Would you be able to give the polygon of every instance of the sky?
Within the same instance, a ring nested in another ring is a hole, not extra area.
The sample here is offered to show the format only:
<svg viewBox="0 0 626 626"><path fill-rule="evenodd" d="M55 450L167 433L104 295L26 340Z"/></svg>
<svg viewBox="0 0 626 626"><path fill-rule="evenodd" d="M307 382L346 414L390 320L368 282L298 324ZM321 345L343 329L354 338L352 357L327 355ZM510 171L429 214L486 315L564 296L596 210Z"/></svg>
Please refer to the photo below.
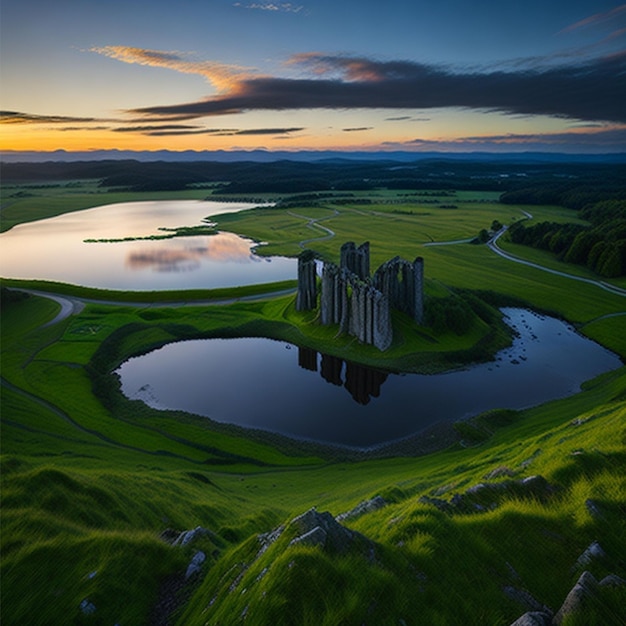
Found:
<svg viewBox="0 0 626 626"><path fill-rule="evenodd" d="M274 1L251 0L2 0L0 7L0 150L289 150L499 152L538 151L581 153L626 152L626 4L602 0L315 0Z"/></svg>

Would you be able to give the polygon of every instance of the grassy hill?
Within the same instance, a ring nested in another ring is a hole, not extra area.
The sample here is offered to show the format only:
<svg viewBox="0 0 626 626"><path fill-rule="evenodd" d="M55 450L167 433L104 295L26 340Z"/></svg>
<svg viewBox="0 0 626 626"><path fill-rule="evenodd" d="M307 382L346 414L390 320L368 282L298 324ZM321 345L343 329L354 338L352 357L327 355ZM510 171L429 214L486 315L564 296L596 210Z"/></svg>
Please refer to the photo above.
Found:
<svg viewBox="0 0 626 626"><path fill-rule="evenodd" d="M458 441L440 452L418 456L415 448L389 458L344 458L320 447L295 444L278 436L260 435L174 412L161 413L120 397L109 373L115 362L176 338L221 334L274 336L306 345L333 348L330 335L293 310L293 296L215 306L146 308L133 304L89 304L80 314L48 327L59 306L44 298L2 299L1 611L3 624L397 624L509 624L535 605L557 611L584 569L600 580L610 573L626 578L626 367L591 380L574 396L520 412L495 411L460 426ZM463 238L498 216L503 222L519 215L515 207L479 204L476 216L470 204L456 210L384 204L374 209L380 216L364 215L361 207L337 207L341 214L323 223L338 234L319 248L331 258L344 238L368 239L386 255L393 247L408 257L424 250L431 295L443 295L451 287L487 290L559 314L626 359L626 316L609 316L625 311L625 298L505 261L481 246L423 246L424 219L435 218L428 231L441 240ZM378 495L385 502L382 508L340 521L349 534L332 527L328 532L351 540L313 544L298 540L300 527L291 521L312 508L337 516ZM273 212L231 219L232 228L271 242L283 238L295 250L299 241L312 235L303 219ZM569 624L624 624L625 588L603 586ZM487 331L476 318L472 333L461 337L439 336L442 353L471 348ZM396 345L385 359L395 364L426 348L416 339ZM187 546L170 545L179 532L203 528ZM582 565L578 558L597 540L604 554ZM206 555L198 573L184 579L189 563L199 550ZM312 218L333 215L334 209L302 209L292 211ZM381 358L363 346L355 354L364 363Z"/></svg>

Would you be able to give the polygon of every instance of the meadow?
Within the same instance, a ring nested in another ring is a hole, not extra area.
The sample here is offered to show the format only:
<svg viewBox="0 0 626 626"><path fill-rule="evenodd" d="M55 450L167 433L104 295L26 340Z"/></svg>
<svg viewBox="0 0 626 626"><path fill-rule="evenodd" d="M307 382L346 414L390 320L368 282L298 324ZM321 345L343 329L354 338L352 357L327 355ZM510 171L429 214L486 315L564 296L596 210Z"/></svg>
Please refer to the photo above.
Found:
<svg viewBox="0 0 626 626"><path fill-rule="evenodd" d="M46 298L2 299L2 622L8 624L396 624L509 624L527 609L524 592L556 612L583 569L576 561L589 544L597 540L607 554L585 566L599 579L611 572L626 578L626 454L625 449L626 371L624 367L590 381L574 396L519 412L492 412L458 426L455 443L427 455L415 441L390 456L355 455L224 425L177 412L158 412L122 397L110 372L124 359L175 339L217 336L270 336L394 370L452 366L490 333L490 327L476 315L469 333L412 334L405 318L396 317L401 339L384 356L317 326L313 315L295 312L293 294L274 295L294 284L191 293L124 294L50 284L3 281L3 286L24 286L90 300L81 313L48 327L59 306ZM514 302L564 317L588 335L626 359L626 300L618 295L502 259L482 245L421 245L469 239L496 220L505 224L527 217L568 221L573 213L559 207L500 205L494 193L459 192L442 200L450 209L381 190L368 205L330 204L322 207L262 208L216 219L220 227L264 242L260 254L298 254L302 242L333 261L345 240L371 241L372 267L393 256L424 256L429 297L454 297L469 290L495 303ZM312 507L337 515L379 494L387 506L343 523L366 538L365 543L339 552L290 543L289 529L264 551L258 538ZM624 588L602 587L583 613L568 619L567 624L622 624L626 599ZM58 203L25 197L3 211L13 222L80 208L90 199L59 195ZM447 501L480 483L508 484L466 510L442 511L423 497ZM185 530L201 526L210 530L192 545L172 548L160 536L166 529ZM530 495L517 489L518 480L543 475L551 489ZM184 583L184 570L197 549L208 555L200 575ZM491 333L490 350L508 341L506 334ZM103 196L109 202L143 198L132 194Z"/></svg>

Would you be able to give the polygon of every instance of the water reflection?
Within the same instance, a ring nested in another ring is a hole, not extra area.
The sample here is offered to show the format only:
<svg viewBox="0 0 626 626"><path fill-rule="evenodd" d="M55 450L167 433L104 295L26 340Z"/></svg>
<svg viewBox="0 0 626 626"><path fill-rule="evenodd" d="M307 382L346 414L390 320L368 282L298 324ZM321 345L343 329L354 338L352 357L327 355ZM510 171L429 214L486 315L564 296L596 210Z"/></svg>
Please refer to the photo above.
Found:
<svg viewBox="0 0 626 626"><path fill-rule="evenodd" d="M224 231L212 236L193 236L170 239L144 239L153 235L163 235L161 228L173 229L185 226L203 225L209 216L252 208L250 204L191 201L156 201L110 205L67 214L41 221L19 225L0 235L0 265L3 277L12 278L53 280L93 287L130 290L151 290L201 288L206 289L272 282L295 278L297 260L277 257L272 259L256 256L253 251L254 242ZM131 237L144 238L135 240L104 241Z"/></svg>
<svg viewBox="0 0 626 626"><path fill-rule="evenodd" d="M320 375L326 382L336 386L344 386L357 404L367 405L371 398L379 398L382 384L387 380L388 374L384 372L370 368L326 354L321 354ZM314 372L318 372L318 352L309 348L300 347L298 351L298 363L301 368ZM345 365L345 381L343 376L344 372Z"/></svg>
<svg viewBox="0 0 626 626"><path fill-rule="evenodd" d="M236 235L225 231L209 237L194 237L194 240L200 240L203 244L187 244L173 241L145 247L140 250L132 250L127 253L125 267L132 271L141 271L150 270L160 272L175 272L192 271L200 267L202 261L241 263L252 262L261 262L261 258L251 253L250 242Z"/></svg>

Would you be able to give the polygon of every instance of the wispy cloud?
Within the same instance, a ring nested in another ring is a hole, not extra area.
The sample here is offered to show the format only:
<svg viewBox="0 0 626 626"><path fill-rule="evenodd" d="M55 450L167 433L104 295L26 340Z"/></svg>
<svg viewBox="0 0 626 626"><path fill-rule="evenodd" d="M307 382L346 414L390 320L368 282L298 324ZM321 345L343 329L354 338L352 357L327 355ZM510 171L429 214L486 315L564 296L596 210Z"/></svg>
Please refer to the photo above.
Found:
<svg viewBox="0 0 626 626"><path fill-rule="evenodd" d="M232 6L248 9L276 12L299 13L304 11L305 7L302 5L298 5L290 3L259 2L247 3L235 2Z"/></svg>
<svg viewBox="0 0 626 626"><path fill-rule="evenodd" d="M249 135L258 136L263 135L286 136L305 129L301 127L295 128L271 128L249 129L208 129L186 130L183 128L178 128L174 127L170 129L166 126L161 127L154 127L154 130L144 131L144 134L151 136L174 136L197 135L226 136L244 136Z"/></svg>
<svg viewBox="0 0 626 626"><path fill-rule="evenodd" d="M30 114L21 112L9 111L0 111L0 124L57 124L80 123L88 123L98 121L97 118L48 115L44 115Z"/></svg>
<svg viewBox="0 0 626 626"><path fill-rule="evenodd" d="M567 33L582 29L587 27L614 21L617 18L626 15L626 4L623 4L609 11L596 13L584 19L570 25L560 31L562 33Z"/></svg>
<svg viewBox="0 0 626 626"><path fill-rule="evenodd" d="M409 115L403 116L391 117L385 118L385 121L405 121L422 122L426 122L431 121L431 118L421 117L415 117Z"/></svg>
<svg viewBox="0 0 626 626"><path fill-rule="evenodd" d="M345 132L353 132L368 131L373 129L373 127L356 127L352 128L343 128L342 131Z"/></svg>
<svg viewBox="0 0 626 626"><path fill-rule="evenodd" d="M237 78L224 93L198 101L170 106L156 106L134 109L131 113L165 117L176 116L202 117L254 110L323 109L397 109L464 108L525 115L545 115L592 121L626 122L626 82L622 79L626 71L626 52L607 57L544 68L521 68L504 71L454 71L450 68L407 61L378 61L365 58L314 54L296 55L289 63L305 67L313 73L313 77L296 79L273 76L246 76Z"/></svg>
<svg viewBox="0 0 626 626"><path fill-rule="evenodd" d="M187 74L196 74L203 77L220 91L229 89L236 85L243 77L250 77L256 72L252 69L236 65L207 61L200 61L192 59L190 55L173 51L161 51L125 46L92 47L90 51L127 63L168 69Z"/></svg>
<svg viewBox="0 0 626 626"><path fill-rule="evenodd" d="M156 125L124 126L111 129L115 132L142 133L146 133L154 131L161 131L172 130L181 131L196 130L202 128L196 125L178 125L174 124L168 125L160 124Z"/></svg>

